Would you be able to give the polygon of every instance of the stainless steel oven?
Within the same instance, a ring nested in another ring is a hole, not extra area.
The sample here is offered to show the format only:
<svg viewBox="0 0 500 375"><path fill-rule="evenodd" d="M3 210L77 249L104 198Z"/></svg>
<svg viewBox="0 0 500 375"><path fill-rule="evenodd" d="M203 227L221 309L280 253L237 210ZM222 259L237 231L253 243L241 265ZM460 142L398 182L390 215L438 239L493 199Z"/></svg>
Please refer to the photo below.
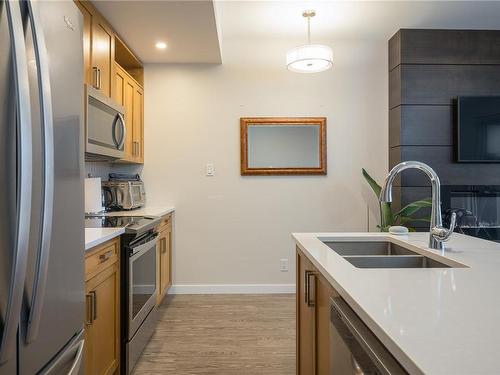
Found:
<svg viewBox="0 0 500 375"><path fill-rule="evenodd" d="M156 285L156 239L159 233L153 232L138 238L136 243L130 243L129 261L129 269L128 292L129 296L128 307L129 310L128 315L129 322L128 333L129 340L133 337L144 320L156 303L157 292Z"/></svg>
<svg viewBox="0 0 500 375"><path fill-rule="evenodd" d="M331 303L330 346L330 374L335 375L339 374L346 375L381 375L408 374L403 368L386 348L341 297L335 297L330 299Z"/></svg>
<svg viewBox="0 0 500 375"><path fill-rule="evenodd" d="M142 233L126 233L123 238L122 278L125 286L122 292L122 359L121 374L127 374L131 373L144 348L152 335L157 322L156 311L157 288L156 281L157 254L156 249L158 233L152 228ZM154 222L159 223L159 217ZM148 226L154 225L151 222Z"/></svg>
<svg viewBox="0 0 500 375"><path fill-rule="evenodd" d="M118 159L124 157L124 147L126 136L126 130L124 116L124 107L120 105L91 86L86 84L86 158L89 160L101 160Z"/></svg>

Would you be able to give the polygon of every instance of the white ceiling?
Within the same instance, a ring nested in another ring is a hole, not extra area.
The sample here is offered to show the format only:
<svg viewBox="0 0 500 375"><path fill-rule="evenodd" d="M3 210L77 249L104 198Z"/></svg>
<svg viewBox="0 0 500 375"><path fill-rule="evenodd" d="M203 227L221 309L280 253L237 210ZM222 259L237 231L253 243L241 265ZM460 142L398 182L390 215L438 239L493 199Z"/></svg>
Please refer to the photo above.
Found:
<svg viewBox="0 0 500 375"><path fill-rule="evenodd" d="M500 1L356 1L217 1L218 14L224 37L270 37L297 38L306 41L306 23L301 14L305 9L315 9L317 14L311 21L312 38L325 39L386 39L393 35L399 28L457 28L500 29Z"/></svg>
<svg viewBox="0 0 500 375"><path fill-rule="evenodd" d="M301 14L304 9L315 9L317 14L312 21L312 41L333 40L366 39L388 40L399 28L449 28L500 29L500 1L288 1L185 1L147 0L143 1L97 1L93 2L143 62L192 63L220 63L225 38L286 38L296 43L305 42L306 23ZM158 39L165 40L169 46L165 52L155 50L154 45Z"/></svg>
<svg viewBox="0 0 500 375"><path fill-rule="evenodd" d="M213 1L162 1L154 0L130 1L126 0L110 1L97 0L92 2L109 22L120 36L143 63L221 63L221 56ZM159 50L155 48L155 43L160 40L166 42L168 46L166 50Z"/></svg>

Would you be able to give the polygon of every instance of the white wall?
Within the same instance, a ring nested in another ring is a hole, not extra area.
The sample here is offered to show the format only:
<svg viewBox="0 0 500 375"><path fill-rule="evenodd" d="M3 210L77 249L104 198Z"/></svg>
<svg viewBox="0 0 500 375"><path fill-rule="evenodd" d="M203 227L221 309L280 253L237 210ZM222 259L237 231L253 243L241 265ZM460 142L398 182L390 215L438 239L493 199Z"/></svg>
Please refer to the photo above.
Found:
<svg viewBox="0 0 500 375"><path fill-rule="evenodd" d="M335 56L334 70L318 74L306 75L288 72L284 66L285 51L297 41L268 38L256 40L223 37L223 65L147 65L145 71L145 165L143 173L147 191L147 203L151 205L174 205L176 209L174 269L174 284L293 284L295 279L295 250L290 234L294 232L323 231L367 231L367 202L376 209L375 199L360 175L364 166L379 180L387 170L388 107L387 41L331 41ZM328 175L300 177L240 177L239 118L249 116L327 116ZM279 258L290 258L290 272L279 272ZM216 172L215 177L205 177L206 163L214 163Z"/></svg>

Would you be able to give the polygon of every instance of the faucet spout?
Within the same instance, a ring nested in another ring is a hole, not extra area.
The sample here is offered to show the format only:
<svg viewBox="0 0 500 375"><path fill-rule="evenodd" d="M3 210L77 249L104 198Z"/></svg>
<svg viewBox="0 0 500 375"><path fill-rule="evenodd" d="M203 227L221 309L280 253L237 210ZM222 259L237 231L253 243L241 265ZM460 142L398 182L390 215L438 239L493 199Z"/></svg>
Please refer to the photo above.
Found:
<svg viewBox="0 0 500 375"><path fill-rule="evenodd" d="M385 180L381 190L379 198L380 202L392 202L392 187L394 180L399 173L407 169L418 169L425 173L429 178L431 182L432 196L431 221L430 224L429 247L433 249L444 250L444 242L449 239L454 229L454 220L452 220L452 224L449 229L443 228L442 223L440 192L440 181L438 176L434 170L431 167L424 163L416 161L406 161L400 163L391 169Z"/></svg>

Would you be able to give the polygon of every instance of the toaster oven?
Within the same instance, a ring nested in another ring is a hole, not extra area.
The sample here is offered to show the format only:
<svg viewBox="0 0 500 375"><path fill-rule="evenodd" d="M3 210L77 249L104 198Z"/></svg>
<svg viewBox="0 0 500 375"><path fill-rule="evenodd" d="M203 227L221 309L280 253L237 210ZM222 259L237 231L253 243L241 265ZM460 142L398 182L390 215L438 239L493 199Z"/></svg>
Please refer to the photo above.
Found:
<svg viewBox="0 0 500 375"><path fill-rule="evenodd" d="M107 210L129 210L138 208L144 206L145 202L145 195L144 182L135 180L125 181L113 181L111 180L102 182L103 197L104 205Z"/></svg>

